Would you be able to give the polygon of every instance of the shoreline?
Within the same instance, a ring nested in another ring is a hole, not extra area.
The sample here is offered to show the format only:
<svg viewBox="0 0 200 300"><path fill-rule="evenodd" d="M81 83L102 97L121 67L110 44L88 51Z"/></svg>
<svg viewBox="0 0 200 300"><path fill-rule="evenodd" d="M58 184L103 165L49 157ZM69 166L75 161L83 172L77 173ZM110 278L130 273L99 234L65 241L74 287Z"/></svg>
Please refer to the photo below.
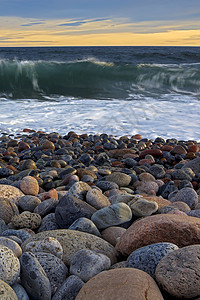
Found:
<svg viewBox="0 0 200 300"><path fill-rule="evenodd" d="M127 294L135 295L135 299L144 299L147 292L157 299L172 300L176 297L195 299L200 295L200 273L199 269L200 245L200 143L193 141L179 141L173 138L166 140L161 137L151 140L138 134L129 137L125 136L118 138L105 133L93 135L85 133L79 135L71 130L63 136L55 132L47 133L26 128L19 134L2 134L0 141L0 245L1 252L0 265L6 264L1 274L1 284L7 291L12 299L29 296L35 299L67 299L68 295L77 300L100 299L127 299ZM132 278L140 281L136 284L132 284ZM195 269L194 276L191 272L191 266ZM184 273L184 282L179 274Z"/></svg>

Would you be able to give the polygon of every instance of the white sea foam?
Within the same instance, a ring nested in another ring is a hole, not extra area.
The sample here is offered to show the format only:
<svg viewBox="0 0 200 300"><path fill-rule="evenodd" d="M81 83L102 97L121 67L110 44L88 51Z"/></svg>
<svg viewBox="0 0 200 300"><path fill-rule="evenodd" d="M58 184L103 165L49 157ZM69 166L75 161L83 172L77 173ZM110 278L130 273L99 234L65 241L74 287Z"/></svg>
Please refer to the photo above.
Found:
<svg viewBox="0 0 200 300"><path fill-rule="evenodd" d="M137 133L141 133L144 137L153 138L160 136L167 138L175 137L174 138L187 140L189 139L200 140L200 123L199 119L200 101L187 96L173 95L165 95L160 99L156 99L148 98L141 100L139 95L137 99L131 101L107 100L95 100L68 98L62 97L55 99L50 98L45 101L31 100L14 100L0 99L0 132L18 133L22 128L28 128L50 132L56 131L64 135L69 131L73 130L78 133L105 133L112 134L116 136L128 135L130 136Z"/></svg>

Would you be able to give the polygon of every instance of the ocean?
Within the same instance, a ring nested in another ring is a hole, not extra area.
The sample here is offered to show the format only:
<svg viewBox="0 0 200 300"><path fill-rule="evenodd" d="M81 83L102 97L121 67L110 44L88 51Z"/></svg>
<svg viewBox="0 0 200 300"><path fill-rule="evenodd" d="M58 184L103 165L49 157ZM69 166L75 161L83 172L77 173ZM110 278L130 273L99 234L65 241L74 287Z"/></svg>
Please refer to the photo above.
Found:
<svg viewBox="0 0 200 300"><path fill-rule="evenodd" d="M185 140L193 139L199 141L200 137L200 47L18 47L1 47L0 52L0 132L17 133L24 128L28 128L50 132L56 131L62 134L72 131L79 133L106 133L118 136L126 135L130 136L140 132L144 137L153 138L160 136L167 138L174 138Z"/></svg>

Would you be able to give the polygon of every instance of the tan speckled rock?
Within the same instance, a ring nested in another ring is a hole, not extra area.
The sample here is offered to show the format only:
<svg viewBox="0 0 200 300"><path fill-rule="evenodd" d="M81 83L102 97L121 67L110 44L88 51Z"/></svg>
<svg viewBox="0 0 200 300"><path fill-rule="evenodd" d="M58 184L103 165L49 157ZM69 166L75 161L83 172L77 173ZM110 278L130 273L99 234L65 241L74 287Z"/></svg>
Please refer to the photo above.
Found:
<svg viewBox="0 0 200 300"><path fill-rule="evenodd" d="M39 227L41 225L42 219L40 215L36 213L32 213L28 211L25 211L20 214L13 217L11 221L13 225L17 228L26 228L35 229Z"/></svg>
<svg viewBox="0 0 200 300"><path fill-rule="evenodd" d="M10 285L14 284L17 280L20 274L20 264L19 260L13 251L9 248L5 246L1 245L0 246L0 279L4 281Z"/></svg>
<svg viewBox="0 0 200 300"><path fill-rule="evenodd" d="M61 229L57 230L53 230L41 232L30 238L25 241L22 245L22 249L24 250L26 245L30 242L35 241L42 240L47 237L53 237L57 239L60 243L63 249L63 260L67 265L71 265L70 264L73 254L82 249L86 249L95 250L106 255L110 258L112 263L116 262L115 250L113 246L101 238L88 233L78 231L76 230Z"/></svg>
<svg viewBox="0 0 200 300"><path fill-rule="evenodd" d="M17 188L13 186L9 185L4 185L0 184L0 197L6 199L11 200L16 203L18 203L19 199L23 196L25 195Z"/></svg>
<svg viewBox="0 0 200 300"><path fill-rule="evenodd" d="M149 201L153 201L157 203L158 205L158 209L165 206L171 205L171 202L161 197L153 196L144 196L144 200L145 199Z"/></svg>
<svg viewBox="0 0 200 300"><path fill-rule="evenodd" d="M115 183L120 187L124 186L128 186L130 184L131 178L130 176L124 173L120 172L114 172L111 174L106 176L105 179L106 181L110 181Z"/></svg>
<svg viewBox="0 0 200 300"><path fill-rule="evenodd" d="M22 253L22 250L18 243L11 239L3 236L0 236L0 245L6 246L7 247L13 251L17 257L20 257Z"/></svg>
<svg viewBox="0 0 200 300"><path fill-rule="evenodd" d="M0 288L1 296L0 294L1 300L18 300L18 298L16 294L12 288L7 283L0 279Z"/></svg>
<svg viewBox="0 0 200 300"><path fill-rule="evenodd" d="M162 295L156 283L152 277L146 273L140 270L133 268L119 268L101 272L92 278L82 287L77 296L75 300L86 300L90 299L95 300L103 300L107 299L112 300L125 300L129 299L136 300L142 300L146 299L153 300L163 300Z"/></svg>
<svg viewBox="0 0 200 300"><path fill-rule="evenodd" d="M161 242L170 242L175 244L179 247L182 247L193 244L200 244L200 219L198 218L180 215L168 214L160 214L146 217L135 222L129 227L125 233L119 240L116 246L116 250L123 255L126 256L130 255L133 251L141 247L151 244Z"/></svg>
<svg viewBox="0 0 200 300"><path fill-rule="evenodd" d="M149 216L156 212L158 208L158 204L154 201L147 200L144 198L139 198L137 201L129 205L131 209L134 216L141 217Z"/></svg>
<svg viewBox="0 0 200 300"><path fill-rule="evenodd" d="M33 241L29 243L25 246L25 250L26 252L29 251L33 253L42 252L50 253L56 256L61 259L62 259L63 253L63 249L61 245L58 240L52 237L46 237L45 239L37 241Z"/></svg>
<svg viewBox="0 0 200 300"><path fill-rule="evenodd" d="M39 191L39 185L37 181L34 177L30 176L26 176L21 180L20 184L20 188L24 194L29 195L37 195Z"/></svg>
<svg viewBox="0 0 200 300"><path fill-rule="evenodd" d="M159 285L171 295L180 298L189 299L200 295L200 245L191 245L171 252L167 255L161 259L157 266L156 271L156 279Z"/></svg>
<svg viewBox="0 0 200 300"><path fill-rule="evenodd" d="M97 209L100 209L107 206L111 205L111 204L107 197L100 191L96 189L92 189L88 191L86 195L86 202L92 206Z"/></svg>
<svg viewBox="0 0 200 300"><path fill-rule="evenodd" d="M82 200L85 200L86 193L92 188L86 183L81 181L74 183L71 187L68 192L68 194Z"/></svg>

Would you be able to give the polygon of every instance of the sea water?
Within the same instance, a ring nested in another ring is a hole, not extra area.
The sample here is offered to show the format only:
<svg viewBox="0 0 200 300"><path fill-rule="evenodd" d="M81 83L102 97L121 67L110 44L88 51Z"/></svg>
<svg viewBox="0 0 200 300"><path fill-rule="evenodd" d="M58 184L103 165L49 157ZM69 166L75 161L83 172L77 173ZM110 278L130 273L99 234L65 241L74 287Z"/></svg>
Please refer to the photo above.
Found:
<svg viewBox="0 0 200 300"><path fill-rule="evenodd" d="M2 47L0 51L0 132L16 133L24 128L28 128L50 132L54 131L64 134L72 130L78 133L106 133L118 136L126 135L130 136L137 133L149 138L160 136L165 138L190 139L200 140L200 47L30 47L12 48Z"/></svg>

